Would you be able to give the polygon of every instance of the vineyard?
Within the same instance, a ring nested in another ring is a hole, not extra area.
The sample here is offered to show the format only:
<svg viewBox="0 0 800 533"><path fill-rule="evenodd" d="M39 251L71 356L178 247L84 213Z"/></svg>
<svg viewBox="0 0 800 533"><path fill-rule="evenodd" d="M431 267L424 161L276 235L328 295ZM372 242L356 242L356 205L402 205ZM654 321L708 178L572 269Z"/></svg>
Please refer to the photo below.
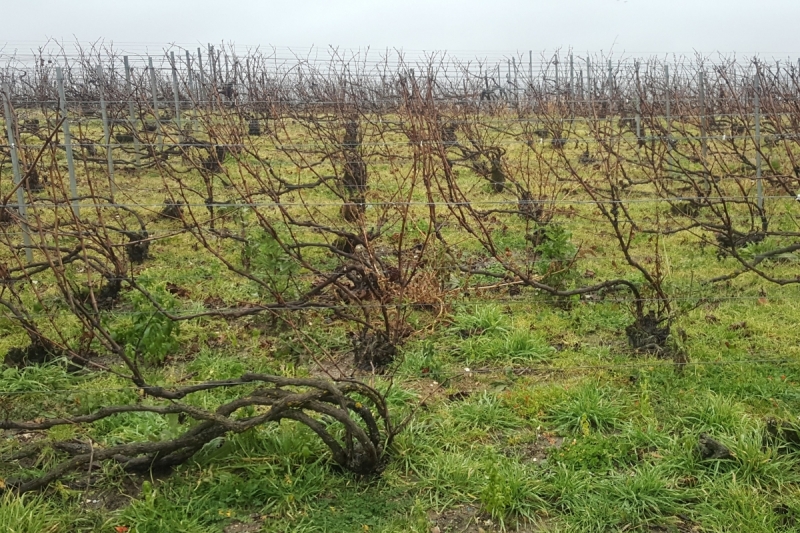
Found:
<svg viewBox="0 0 800 533"><path fill-rule="evenodd" d="M4 140L0 145L0 484L0 529L12 531L225 532L268 531L791 531L800 526L800 202L800 64L724 58L505 57L500 60L468 60L449 55L327 51L305 57L284 51L168 48L156 58L97 45L0 55Z"/></svg>

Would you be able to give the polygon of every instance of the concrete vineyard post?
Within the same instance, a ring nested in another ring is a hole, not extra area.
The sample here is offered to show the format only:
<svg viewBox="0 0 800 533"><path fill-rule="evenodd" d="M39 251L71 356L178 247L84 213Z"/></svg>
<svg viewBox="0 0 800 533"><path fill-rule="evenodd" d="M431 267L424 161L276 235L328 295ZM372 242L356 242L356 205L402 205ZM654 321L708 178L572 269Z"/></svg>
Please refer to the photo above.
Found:
<svg viewBox="0 0 800 533"><path fill-rule="evenodd" d="M763 214L764 202L764 195L762 175L761 140L760 94L760 70L758 65L756 65L755 77L753 82L754 96L753 102L754 110L755 133L756 167L757 203L759 209Z"/></svg>
<svg viewBox="0 0 800 533"><path fill-rule="evenodd" d="M559 94L559 65L558 56L556 55L554 59L555 73L555 92L557 98Z"/></svg>
<svg viewBox="0 0 800 533"><path fill-rule="evenodd" d="M586 62L587 76L587 95L590 102L591 102L593 95L593 83L592 78L591 59L587 56Z"/></svg>
<svg viewBox="0 0 800 533"><path fill-rule="evenodd" d="M99 93L101 110L101 114L103 125L104 141L107 157L107 163L109 183L112 202L116 193L114 174L113 153L111 139L110 128L104 92L104 79L102 66L98 65L97 70L100 90Z"/></svg>
<svg viewBox="0 0 800 533"><path fill-rule="evenodd" d="M532 62L533 64L532 57L532 50L529 50L529 87L531 91L531 95L532 94L533 86L533 77Z"/></svg>
<svg viewBox="0 0 800 533"><path fill-rule="evenodd" d="M172 79L172 86L174 99L175 113L175 120L179 135L179 139L182 143L183 135L183 131L181 119L180 96L177 75L177 66L175 60L174 52L170 52L171 71Z"/></svg>
<svg viewBox="0 0 800 533"><path fill-rule="evenodd" d="M160 151L163 147L161 124L159 113L159 106L156 73L153 64L152 57L148 57L148 66L150 74L151 91L153 102L153 113L155 117L156 133L156 145ZM155 145L152 150L155 151L156 147Z"/></svg>
<svg viewBox="0 0 800 533"><path fill-rule="evenodd" d="M135 168L140 168L140 144L138 136L136 132L136 125L131 76L131 72L128 55L123 56L126 80L126 91L128 95L129 126L134 142Z"/></svg>
<svg viewBox="0 0 800 533"><path fill-rule="evenodd" d="M27 209L19 162L18 148L13 123L14 125L13 115L11 110L10 99L11 92L8 85L3 85L3 102L7 136L9 144L12 163L13 178L16 191L18 210L19 215L22 221L22 227L23 241L26 253L26 259L29 264L33 262L30 234L29 228L27 224Z"/></svg>
<svg viewBox="0 0 800 533"><path fill-rule="evenodd" d="M208 47L209 62L210 66L211 78L211 88L216 87L217 81L215 54L213 46L209 44Z"/></svg>
<svg viewBox="0 0 800 533"><path fill-rule="evenodd" d="M701 69L698 74L699 101L701 118L700 125L701 123L701 152L703 164L705 164L707 153L707 141L708 129L706 108L705 101L705 83L703 70Z"/></svg>
<svg viewBox="0 0 800 533"><path fill-rule="evenodd" d="M200 78L200 88L201 108L208 104L208 83L205 74L202 57L202 53L201 48L198 47L198 66Z"/></svg>
<svg viewBox="0 0 800 533"><path fill-rule="evenodd" d="M62 125L68 170L72 210L76 217L80 216L80 208L78 200L74 160L71 138L64 86L63 72L61 67L56 67L56 71L59 99L59 104L62 121Z"/></svg>
<svg viewBox="0 0 800 533"><path fill-rule="evenodd" d="M191 113L191 121L196 130L197 122L196 103L200 93L198 80L195 80L193 70L191 64L191 53L186 49L186 58L188 82L189 102Z"/></svg>
<svg viewBox="0 0 800 533"><path fill-rule="evenodd" d="M515 104L517 102L518 88L518 82L517 67L516 58L512 57L513 77L513 84L514 100Z"/></svg>
<svg viewBox="0 0 800 533"><path fill-rule="evenodd" d="M672 150L671 127L670 91L670 80L669 67L666 63L664 66L664 88L665 110L667 155L668 175L672 169Z"/></svg>
<svg viewBox="0 0 800 533"><path fill-rule="evenodd" d="M640 64L637 60L634 64L635 70L635 99L636 115L635 117L636 129L637 147L642 137L641 125L642 121L641 110L640 78L639 77Z"/></svg>
<svg viewBox="0 0 800 533"><path fill-rule="evenodd" d="M570 78L569 79L569 100L570 114L574 116L574 98L575 94L574 85L574 60L572 52L570 52L569 59Z"/></svg>

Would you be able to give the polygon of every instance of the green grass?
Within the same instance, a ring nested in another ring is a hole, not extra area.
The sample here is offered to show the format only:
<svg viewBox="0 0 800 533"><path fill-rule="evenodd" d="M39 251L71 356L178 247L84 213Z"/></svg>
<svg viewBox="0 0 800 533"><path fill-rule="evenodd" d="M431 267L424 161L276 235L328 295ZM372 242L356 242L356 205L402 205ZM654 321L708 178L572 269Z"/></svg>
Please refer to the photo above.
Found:
<svg viewBox="0 0 800 533"><path fill-rule="evenodd" d="M215 440L168 476L126 476L111 465L94 465L91 478L75 472L39 495L1 496L0 530L18 532L109 532L124 526L131 532L218 532L238 521L255 531L462 531L655 531L772 532L800 530L800 455L795 447L767 439L767 421L771 418L797 423L800 400L800 289L774 286L748 275L723 286L698 286L696 279L728 272L737 265L732 259L719 259L694 236L665 236L660 243L668 265L665 286L676 299L676 324L688 333L684 343L691 363L679 372L670 360L630 352L624 329L633 320L626 293L608 294L605 299L554 299L529 288L514 296L498 292L455 294L437 323L422 310L408 320L419 327L403 345L387 401L396 420L414 416L396 440L382 475L363 479L335 468L325 447L308 428L286 421ZM316 370L299 338L344 357L348 348L345 328L330 313L311 311L294 314L301 333L284 329L266 316L232 320L201 318L160 330L150 319L155 309L133 293L126 293L105 320L126 344L148 342L147 377L164 384L231 378L248 371L304 376ZM69 373L62 361L51 364L0 371L0 415L14 419L87 413L107 405L144 401L129 381L107 373ZM172 308L186 312L201 310L210 297L232 306L264 297L255 283L237 279L187 235L154 242L153 257L136 272ZM0 479L40 474L63 456L49 444L69 438L101 446L166 438L187 428L177 417L125 413L87 427L65 426L37 435L6 431L0 438L0 454L43 442L41 458L0 465ZM568 286L621 276L641 282L626 266L609 231L590 208L578 206L576 214L559 220L568 239L548 250L548 264L577 255L574 271L555 280ZM247 249L224 240L213 245L234 262L250 253L256 275L268 277L275 244L258 235ZM523 266L530 251L523 221L510 217L492 228L499 243ZM119 175L120 190L147 196L137 200L160 204L165 190L158 175ZM707 433L732 450L732 459L702 461L695 450L700 433ZM442 230L468 259L487 260L476 241L450 226ZM210 409L242 393L222 388L186 397L186 403ZM26 335L13 321L0 317L0 348L26 345ZM74 342L78 325L63 312L55 323L43 322ZM482 180L460 169L477 199L513 198L508 194L491 198ZM636 257L653 257L653 244L644 232L634 241ZM399 179L382 167L374 190L391 191ZM448 270L447 287L463 287L475 280ZM631 204L635 217L653 217L653 205ZM162 232L181 227L175 221L155 221L150 226ZM794 274L796 261L786 258L775 271ZM381 391L390 388L387 377L368 377ZM189 292L185 297L166 292L167 281ZM43 295L59 311L56 291L49 287ZM272 275L273 288L289 291L282 276ZM339 225L335 208L319 208L324 216ZM331 192L314 192L309 200L333 200ZM323 252L311 252L311 261L332 262Z"/></svg>
<svg viewBox="0 0 800 533"><path fill-rule="evenodd" d="M453 326L408 344L389 403L399 417L425 397L425 405L396 441L389 464L380 478L360 479L333 469L321 443L304 427L287 422L214 442L166 479L134 478L135 492L123 474L99 468L88 491L76 474L42 496L6 497L0 511L0 526L13 523L17 531L68 531L60 524L69 523L74 531L109 531L121 524L136 532L165 531L216 532L237 521L261 531L429 531L434 525L447 532L468 519L486 529L566 531L675 531L692 526L701 531L792 531L800 518L800 459L795 452L767 441L765 425L769 417L795 421L800 371L795 365L743 362L742 348L711 350L717 335L733 340L724 324L747 320L754 327L781 328L771 309L731 302L712 310L721 322L707 327L703 312L682 319L687 330L704 332L687 340L694 361L715 363L691 365L679 374L666 361L645 357L632 360L618 334L615 304L597 303L595 321L588 323L583 305L571 312L543 307L509 315L500 308L467 306L453 317ZM87 411L101 405L129 401L138 395L116 377L72 375L58 363L3 373L3 387L46 402L58 413L58 399L71 399ZM230 352L205 346L191 357L152 371L168 380L190 375L199 380L233 377L250 368L281 372L293 368L244 344L244 350ZM171 419L139 414L115 416L86 430L74 427L50 431L49 440L90 437L100 445L165 437L179 429ZM708 433L732 451L734 459L701 461L695 450L699 433ZM584 340L572 345L574 323L616 343L609 349ZM121 506L84 503L119 491L130 494ZM208 408L228 398L223 389L190 400ZM553 373L518 375L508 370L528 364L552 369ZM51 451L42 462L25 467L30 474L47 467L59 453ZM20 415L30 408L13 398L12 406ZM12 435L3 440L5 450L19 447ZM464 372L464 366L482 365L486 372ZM768 348L775 349L782 339L767 337ZM433 380L441 384L442 390L431 397Z"/></svg>
<svg viewBox="0 0 800 533"><path fill-rule="evenodd" d="M63 521L68 516L64 511L60 511L56 506L39 496L30 495L18 497L8 493L0 497L0 530L10 533L54 533L69 531L68 522Z"/></svg>

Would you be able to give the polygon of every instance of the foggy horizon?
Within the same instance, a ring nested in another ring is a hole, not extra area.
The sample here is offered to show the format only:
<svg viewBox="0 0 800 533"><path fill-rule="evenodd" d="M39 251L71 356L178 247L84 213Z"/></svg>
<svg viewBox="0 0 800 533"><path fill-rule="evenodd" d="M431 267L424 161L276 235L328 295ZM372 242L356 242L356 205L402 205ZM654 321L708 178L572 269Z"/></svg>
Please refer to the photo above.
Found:
<svg viewBox="0 0 800 533"><path fill-rule="evenodd" d="M180 0L168 3L144 0L134 3L110 4L92 0L81 1L79 5L45 0L35 18L20 4L6 6L7 19L15 22L3 31L0 54L26 54L53 39L68 46L76 42L86 46L99 41L131 53L155 53L172 44L192 50L210 44L230 43L241 49L252 48L290 50L296 53L325 52L332 46L346 51L363 50L378 53L386 49L408 52L437 51L464 57L534 52L534 56L558 50L632 57L670 55L728 56L797 59L795 22L800 20L800 2L766 0L756 7L750 2L697 1L677 0L668 4L642 0L567 0L560 3L502 0L491 3L447 0L430 4L419 0L379 5L361 0L336 1L300 0L290 3L239 1L224 3ZM770 13L769 26L762 25L760 13Z"/></svg>

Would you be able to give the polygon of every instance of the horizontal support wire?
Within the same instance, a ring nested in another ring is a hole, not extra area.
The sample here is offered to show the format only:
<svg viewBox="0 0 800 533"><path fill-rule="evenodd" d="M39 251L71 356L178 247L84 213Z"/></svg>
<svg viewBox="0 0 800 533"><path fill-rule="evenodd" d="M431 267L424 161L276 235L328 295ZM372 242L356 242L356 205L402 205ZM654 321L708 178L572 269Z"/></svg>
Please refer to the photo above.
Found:
<svg viewBox="0 0 800 533"><path fill-rule="evenodd" d="M286 305L252 302L242 302L242 306L213 308L195 308L171 311L174 316L181 317L184 311L187 316L205 312L200 318L213 318L217 315L222 317L233 312L246 311L272 312L291 311L323 312L328 311L388 309L401 309L413 307L413 303L406 304L400 303L394 304L365 302L357 304L329 304L310 301L308 304ZM458 301L457 304L470 307L493 306L497 305L510 306L525 306L537 303L552 303L555 297L546 296L544 297L495 298L490 301ZM723 302L750 301L767 303L776 301L762 296L718 296L698 295L670 297L670 301L681 302L694 302L708 304ZM574 294L568 298L583 298L587 305L615 304L654 303L662 302L661 298L621 298L604 296L600 299L585 299L586 295ZM91 311L86 312L86 316L135 317L149 316L153 313L129 311L116 311L112 310L98 313ZM470 287L469 292L486 292L513 285L522 286L523 282L502 282L493 286L483 287L476 286ZM58 312L29 312L31 317L56 319L63 315ZM800 295L781 295L778 300L800 301ZM621 287L617 289L609 289L608 292L623 292L627 289ZM109 280L127 281L127 278L113 278Z"/></svg>
<svg viewBox="0 0 800 533"><path fill-rule="evenodd" d="M720 201L737 202L752 201L753 197L743 196L674 196L676 197L636 198L613 200L572 200L564 199L542 200L524 200L525 205L540 205L544 206L555 205L593 205L670 203L695 200L700 201ZM433 202L419 201L358 201L368 207L448 207L507 206L519 207L520 200L482 200L458 202L438 201ZM272 208L341 207L342 201L322 202L267 202L234 202L216 201L212 204L204 203L181 203L181 207L205 208L211 205L224 208ZM165 203L87 203L81 205L88 208L133 208L137 207L148 208L163 208ZM64 203L47 203L40 200L29 205L44 209L62 209L69 206ZM796 200L796 196L782 195L764 195L765 200ZM180 196L176 194L175 199L180 200ZM158 191L167 192L166 188ZM7 206L14 206L10 202ZM785 216L794 216L787 213Z"/></svg>
<svg viewBox="0 0 800 533"><path fill-rule="evenodd" d="M650 360L636 363L566 366L545 365L529 366L515 366L491 368L479 367L442 373L445 379L495 373L502 374L509 372L519 376L527 374L585 372L646 369L653 370L664 368L673 369L677 364L669 360ZM765 365L773 365L777 367L789 367L800 365L800 359L792 360L784 357L766 359L722 360L692 360L680 363L683 368L700 367L725 367L736 366L753 367ZM133 386L69 389L52 389L32 391L0 390L0 396L30 396L59 393L74 394L115 392L122 391L140 391L141 387ZM207 381L185 380L173 385L177 388L208 383ZM759 353L754 355L759 356L776 354ZM249 383L235 383L235 385L252 385Z"/></svg>

